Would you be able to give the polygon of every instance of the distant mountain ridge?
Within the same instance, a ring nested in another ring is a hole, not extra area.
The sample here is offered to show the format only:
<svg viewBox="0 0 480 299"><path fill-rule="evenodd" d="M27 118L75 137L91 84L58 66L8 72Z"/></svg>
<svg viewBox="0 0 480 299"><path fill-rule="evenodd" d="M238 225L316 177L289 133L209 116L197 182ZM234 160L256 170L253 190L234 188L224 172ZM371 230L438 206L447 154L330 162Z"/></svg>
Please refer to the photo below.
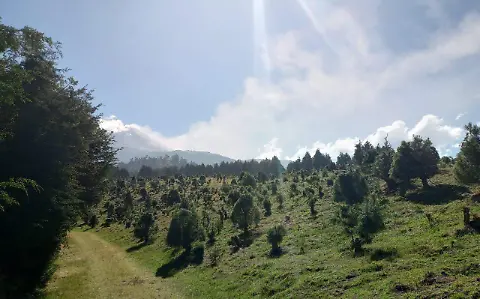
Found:
<svg viewBox="0 0 480 299"><path fill-rule="evenodd" d="M168 151L148 151L137 149L125 147L121 149L117 155L119 162L128 163L131 159L144 157L146 156L153 157L157 157L172 156L177 155L181 158L186 160L191 163L200 164L206 164L212 165L216 163L227 162L232 162L236 160L219 154L212 153L205 151L178 150Z"/></svg>
<svg viewBox="0 0 480 299"><path fill-rule="evenodd" d="M120 163L127 164L132 159L137 158L141 158L146 156L153 157L158 157L171 156L178 155L179 158L187 160L190 163L210 165L219 164L223 162L232 162L236 160L235 159L218 154L205 151L182 150L164 151L149 151L138 149L125 147L121 149L117 155L117 157ZM281 160L282 165L286 167L290 161L286 160Z"/></svg>

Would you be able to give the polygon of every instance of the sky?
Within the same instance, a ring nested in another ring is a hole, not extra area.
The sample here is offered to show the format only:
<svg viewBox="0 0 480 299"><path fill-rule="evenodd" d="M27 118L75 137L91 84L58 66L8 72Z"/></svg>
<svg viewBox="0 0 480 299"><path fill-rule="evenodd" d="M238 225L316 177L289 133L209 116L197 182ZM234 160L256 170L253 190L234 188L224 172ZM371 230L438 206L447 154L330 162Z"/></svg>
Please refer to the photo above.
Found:
<svg viewBox="0 0 480 299"><path fill-rule="evenodd" d="M454 155L464 134L462 125L480 120L480 0L362 0L205 0L201 1L171 0L101 0L66 1L58 0L0 0L0 15L4 23L18 27L31 26L62 43L63 55L60 65L71 68L71 75L95 91L96 103L103 103L103 127L114 132L118 145L147 151L180 149L208 151L240 159L278 157L282 159L295 159L318 149L334 158L341 152L352 153L355 143L368 140L380 144L387 135L393 145L409 139L415 134L430 137L442 155Z"/></svg>

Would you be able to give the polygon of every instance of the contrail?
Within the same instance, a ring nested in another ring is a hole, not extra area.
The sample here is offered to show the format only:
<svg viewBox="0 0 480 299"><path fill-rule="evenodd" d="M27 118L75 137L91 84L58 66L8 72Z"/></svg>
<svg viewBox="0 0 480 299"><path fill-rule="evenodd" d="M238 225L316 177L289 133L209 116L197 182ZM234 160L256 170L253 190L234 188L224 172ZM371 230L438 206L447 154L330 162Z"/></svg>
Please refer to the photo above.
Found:
<svg viewBox="0 0 480 299"><path fill-rule="evenodd" d="M314 28L322 37L325 43L331 50L335 52L335 50L333 46L329 41L326 32L323 27L317 19L314 14L312 10L309 6L305 1L306 0L297 0L297 2L302 9L304 11L308 18L311 22Z"/></svg>
<svg viewBox="0 0 480 299"><path fill-rule="evenodd" d="M255 70L255 75L260 78L265 79L269 82L270 80L271 66L271 62L269 54L268 42L268 38L266 26L265 7L264 0L253 0L254 38L254 48Z"/></svg>

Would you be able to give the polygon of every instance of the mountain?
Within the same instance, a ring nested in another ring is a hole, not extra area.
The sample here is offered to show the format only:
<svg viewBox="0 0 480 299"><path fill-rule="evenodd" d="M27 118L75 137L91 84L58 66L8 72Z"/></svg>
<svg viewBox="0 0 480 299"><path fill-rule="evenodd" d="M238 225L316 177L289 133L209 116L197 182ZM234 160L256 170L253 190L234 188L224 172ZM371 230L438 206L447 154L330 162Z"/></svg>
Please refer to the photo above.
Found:
<svg viewBox="0 0 480 299"><path fill-rule="evenodd" d="M120 163L128 163L131 159L135 158L139 158L147 156L152 157L160 157L178 155L179 158L187 160L187 162L192 162L198 164L212 165L216 163L220 164L222 162L232 162L236 160L222 155L204 151L181 150L165 151L149 151L138 149L125 147L117 153L117 157ZM287 160L280 160L281 164L286 168L291 161Z"/></svg>
<svg viewBox="0 0 480 299"><path fill-rule="evenodd" d="M164 154L171 156L176 154L181 158L193 163L198 164L212 165L216 163L220 164L222 162L231 162L235 161L234 159L218 154L208 152L204 151L194 151L186 150L188 151L177 150L169 151Z"/></svg>
<svg viewBox="0 0 480 299"><path fill-rule="evenodd" d="M128 163L131 159L135 158L139 158L147 156L152 157L160 157L178 155L179 157L196 164L208 164L212 165L216 163L227 162L231 162L236 160L231 158L217 154L204 151L177 150L171 151L149 151L138 149L125 147L119 151L117 155L119 162Z"/></svg>

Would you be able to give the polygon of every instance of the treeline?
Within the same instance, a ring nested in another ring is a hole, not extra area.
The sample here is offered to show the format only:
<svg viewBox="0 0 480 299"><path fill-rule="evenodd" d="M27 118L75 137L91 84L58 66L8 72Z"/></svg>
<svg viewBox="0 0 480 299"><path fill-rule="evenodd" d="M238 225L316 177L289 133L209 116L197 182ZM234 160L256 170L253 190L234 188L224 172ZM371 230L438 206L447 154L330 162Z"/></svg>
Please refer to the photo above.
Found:
<svg viewBox="0 0 480 299"><path fill-rule="evenodd" d="M403 141L396 150L390 145L386 137L383 145L374 146L368 141L363 143L359 141L356 145L353 157L346 153L340 153L335 164L328 154L322 154L318 149L313 157L307 152L303 158L290 163L287 168L288 172L303 171L310 172L314 170L346 170L359 169L365 174L373 176L385 181L388 191L393 191L399 188L402 194L408 186L412 179L419 178L425 188L429 186L428 179L437 174L441 165L455 165L455 173L458 180L463 183L480 182L480 126L470 123L465 126L466 135L457 158L447 157L440 158L437 150L433 145L430 139L415 135L411 141Z"/></svg>
<svg viewBox="0 0 480 299"><path fill-rule="evenodd" d="M178 175L179 174L186 176L212 176L216 175L227 176L239 175L244 172L254 173L252 174L262 173L269 176L278 176L285 171L285 170L280 161L276 156L271 159L243 161L240 160L232 162L223 162L219 164L209 165L188 163L180 167L174 166L170 166L159 168L153 168L144 164L136 175L140 177L149 178L154 177ZM113 172L113 177L126 178L135 175L135 173L131 173L119 165Z"/></svg>
<svg viewBox="0 0 480 299"><path fill-rule="evenodd" d="M133 158L127 163L119 163L118 168L126 169L130 173L135 173L139 172L142 166L147 166L152 169L175 168L181 168L186 166L190 162L183 158L175 154L171 156L167 155L158 157L153 157L147 156L138 158L138 157Z"/></svg>
<svg viewBox="0 0 480 299"><path fill-rule="evenodd" d="M0 240L0 298L26 298L48 279L50 264L69 230L76 222L78 217L100 201L107 187L107 172L115 161L116 152L112 147L113 141L111 136L99 126L98 106L92 105L93 96L89 90L79 86L73 78L67 77L66 70L59 69L57 62L61 54L59 45L43 34L31 28L17 29L0 23Z"/></svg>

